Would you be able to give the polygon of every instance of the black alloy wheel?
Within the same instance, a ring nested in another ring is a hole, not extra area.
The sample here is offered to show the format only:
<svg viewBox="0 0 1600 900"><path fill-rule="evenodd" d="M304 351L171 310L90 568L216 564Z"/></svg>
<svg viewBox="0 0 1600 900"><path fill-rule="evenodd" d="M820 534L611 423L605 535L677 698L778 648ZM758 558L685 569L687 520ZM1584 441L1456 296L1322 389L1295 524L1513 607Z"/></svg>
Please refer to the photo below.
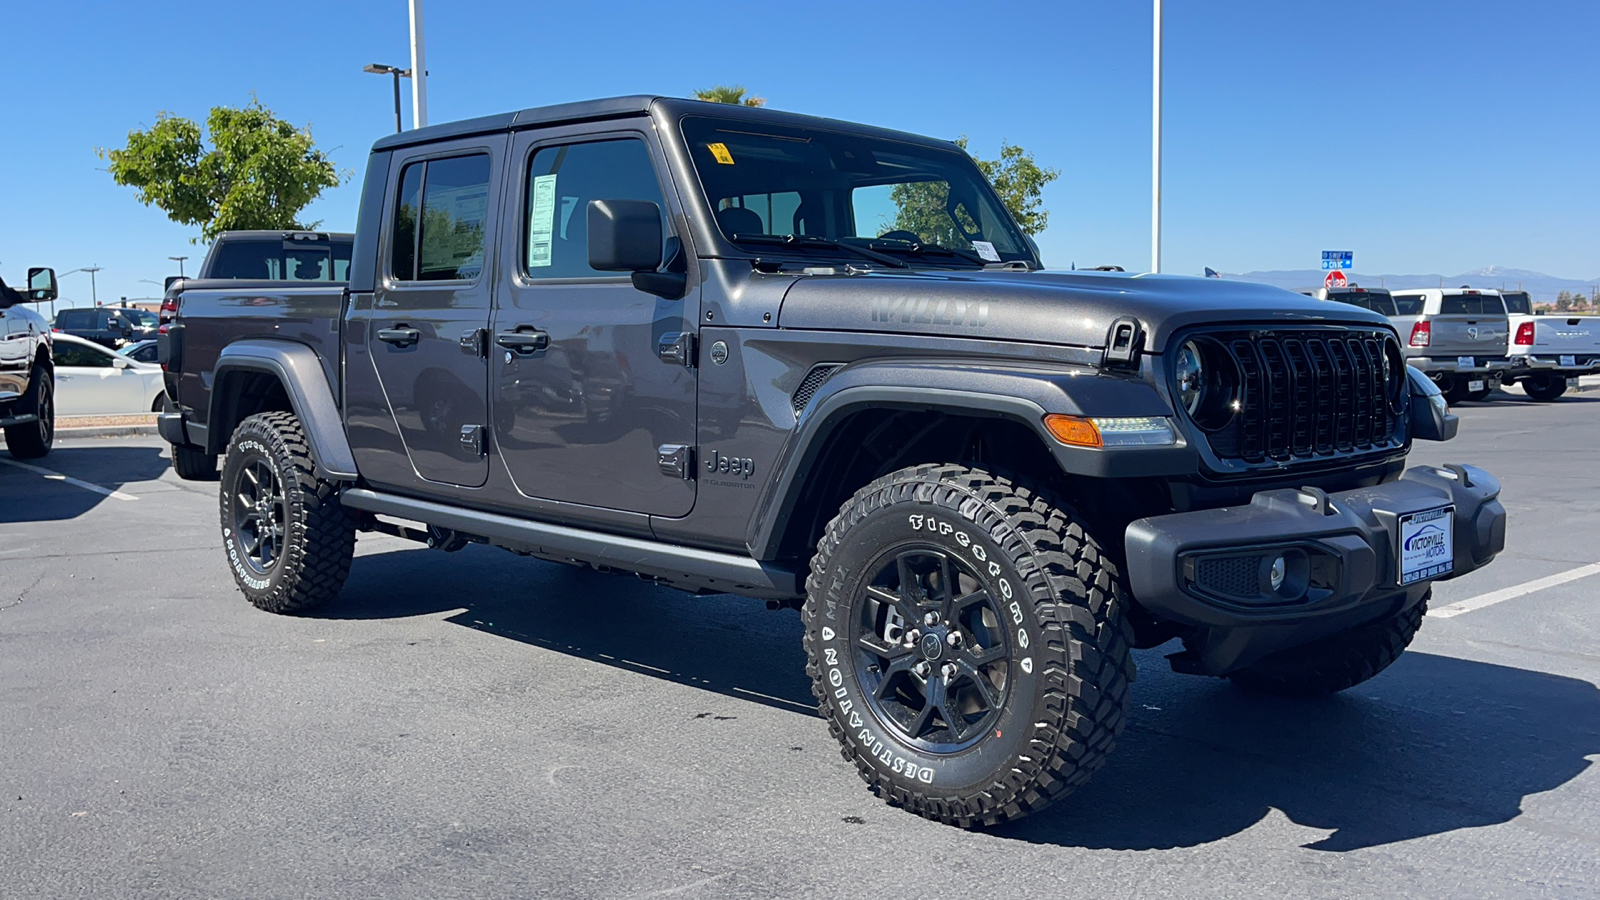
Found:
<svg viewBox="0 0 1600 900"><path fill-rule="evenodd" d="M992 729L1006 702L1010 680L1010 642L1000 607L968 563L932 545L898 549L879 559L876 574L857 600L854 639L863 691L874 714L901 739L926 752L947 753L963 751Z"/></svg>
<svg viewBox="0 0 1600 900"><path fill-rule="evenodd" d="M267 575L282 557L286 522L285 502L282 487L271 464L264 457L247 461L233 487L233 520L245 561L259 575Z"/></svg>

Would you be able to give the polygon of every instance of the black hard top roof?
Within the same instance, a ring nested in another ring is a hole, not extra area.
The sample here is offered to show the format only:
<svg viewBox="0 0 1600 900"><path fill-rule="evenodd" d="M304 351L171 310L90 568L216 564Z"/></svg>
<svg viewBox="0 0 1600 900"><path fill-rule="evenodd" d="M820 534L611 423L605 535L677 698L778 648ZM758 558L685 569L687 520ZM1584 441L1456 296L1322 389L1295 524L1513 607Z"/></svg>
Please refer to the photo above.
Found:
<svg viewBox="0 0 1600 900"><path fill-rule="evenodd" d="M446 123L394 134L378 140L372 147L375 152L450 139L524 128L647 115L655 108L673 119L688 115L704 115L826 130L839 130L916 143L949 147L949 142L918 135L819 117L755 107L645 95L636 95L545 106Z"/></svg>
<svg viewBox="0 0 1600 900"><path fill-rule="evenodd" d="M353 233L287 229L241 229L222 232L217 237L217 241L237 239L280 239L289 240L298 235L310 235L315 240L325 239L331 241L353 242L354 237Z"/></svg>

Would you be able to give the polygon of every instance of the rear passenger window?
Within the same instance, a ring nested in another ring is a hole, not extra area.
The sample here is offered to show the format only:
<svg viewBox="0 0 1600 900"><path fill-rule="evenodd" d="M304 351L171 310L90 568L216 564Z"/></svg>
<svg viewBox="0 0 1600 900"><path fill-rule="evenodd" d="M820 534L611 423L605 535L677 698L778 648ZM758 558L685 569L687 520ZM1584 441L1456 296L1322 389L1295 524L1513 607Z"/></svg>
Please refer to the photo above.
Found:
<svg viewBox="0 0 1600 900"><path fill-rule="evenodd" d="M401 281L443 281L474 280L482 272L492 164L488 154L474 155L415 162L403 168L392 227L391 275ZM336 264L348 269L348 258Z"/></svg>
<svg viewBox="0 0 1600 900"><path fill-rule="evenodd" d="M524 211L523 259L527 277L534 279L616 277L623 273L593 270L588 263L587 240L587 210L589 201L601 199L626 199L652 202L664 210L663 199L646 144L635 138L541 148L530 161Z"/></svg>

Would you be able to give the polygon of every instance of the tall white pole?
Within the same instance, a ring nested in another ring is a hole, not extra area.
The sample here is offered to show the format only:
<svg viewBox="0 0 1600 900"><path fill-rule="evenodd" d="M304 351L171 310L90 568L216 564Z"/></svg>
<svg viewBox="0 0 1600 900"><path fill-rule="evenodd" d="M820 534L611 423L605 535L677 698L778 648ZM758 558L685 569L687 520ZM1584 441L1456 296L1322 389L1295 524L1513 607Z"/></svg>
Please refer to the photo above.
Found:
<svg viewBox="0 0 1600 900"><path fill-rule="evenodd" d="M1158 274L1161 270L1161 193L1162 189L1161 166L1162 136L1161 114L1162 108L1162 0L1154 0L1153 49L1152 161L1152 194L1151 271Z"/></svg>
<svg viewBox="0 0 1600 900"><path fill-rule="evenodd" d="M419 128L427 126L426 71L424 55L424 42L422 0L410 0L411 72L411 78L413 113L413 128Z"/></svg>

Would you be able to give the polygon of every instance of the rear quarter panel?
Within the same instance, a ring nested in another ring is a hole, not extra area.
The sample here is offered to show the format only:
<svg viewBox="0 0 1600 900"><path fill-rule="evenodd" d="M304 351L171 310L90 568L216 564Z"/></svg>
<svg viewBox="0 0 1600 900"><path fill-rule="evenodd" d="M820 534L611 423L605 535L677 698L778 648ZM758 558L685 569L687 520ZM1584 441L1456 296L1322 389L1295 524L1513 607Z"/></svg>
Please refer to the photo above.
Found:
<svg viewBox="0 0 1600 900"><path fill-rule="evenodd" d="M338 340L344 291L343 284L288 285L281 282L217 281L189 281L182 290L178 323L183 326L182 366L177 378L177 402L190 411L191 421L206 425L218 357L230 343L249 338L283 340L305 345L317 352L325 375L338 396Z"/></svg>

